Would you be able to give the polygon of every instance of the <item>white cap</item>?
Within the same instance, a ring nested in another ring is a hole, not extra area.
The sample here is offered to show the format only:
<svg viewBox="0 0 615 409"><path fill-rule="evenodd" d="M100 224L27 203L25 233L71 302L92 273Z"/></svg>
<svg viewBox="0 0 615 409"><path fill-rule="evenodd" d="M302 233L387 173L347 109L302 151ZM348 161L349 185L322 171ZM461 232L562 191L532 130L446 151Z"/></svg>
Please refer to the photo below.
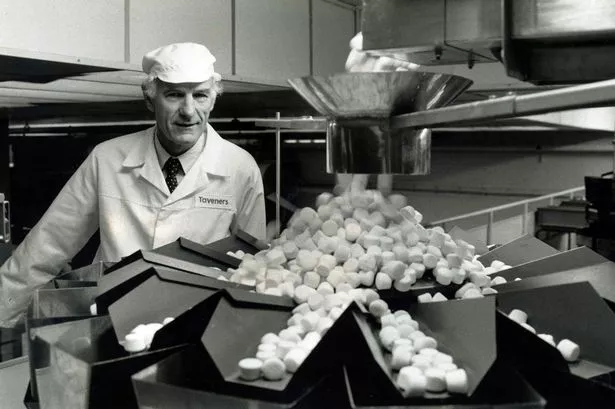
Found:
<svg viewBox="0 0 615 409"><path fill-rule="evenodd" d="M213 77L217 80L220 80L220 75L214 71L214 63L216 59L206 47L200 44L194 43L177 43L164 46L151 51L145 54L142 61L142 66L143 70L146 74L151 75L165 82L174 83L198 83L206 81Z"/></svg>

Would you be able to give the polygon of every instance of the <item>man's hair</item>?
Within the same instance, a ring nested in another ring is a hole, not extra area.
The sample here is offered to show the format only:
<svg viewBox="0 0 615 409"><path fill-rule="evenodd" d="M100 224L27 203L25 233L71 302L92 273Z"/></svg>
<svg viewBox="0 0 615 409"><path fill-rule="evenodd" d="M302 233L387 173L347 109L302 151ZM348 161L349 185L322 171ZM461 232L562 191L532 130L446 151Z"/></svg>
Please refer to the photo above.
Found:
<svg viewBox="0 0 615 409"><path fill-rule="evenodd" d="M142 82L141 86L144 96L151 99L155 98L158 84L157 77L152 75L148 75L146 79ZM216 94L216 97L222 94L223 90L223 87L221 79L215 77L212 89L213 89Z"/></svg>

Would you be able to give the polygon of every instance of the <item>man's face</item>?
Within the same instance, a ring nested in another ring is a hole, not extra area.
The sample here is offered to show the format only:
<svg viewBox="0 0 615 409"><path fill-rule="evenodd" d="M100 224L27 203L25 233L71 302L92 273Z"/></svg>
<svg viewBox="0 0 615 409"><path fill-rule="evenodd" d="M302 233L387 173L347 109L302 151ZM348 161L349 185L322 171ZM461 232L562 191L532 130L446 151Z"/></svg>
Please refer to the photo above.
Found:
<svg viewBox="0 0 615 409"><path fill-rule="evenodd" d="M153 99L146 99L146 103L149 109L155 113L159 139L163 147L172 155L176 156L185 152L191 148L205 130L210 113L213 109L216 97L216 93L213 88L213 79L200 83L168 83L158 80L157 92Z"/></svg>

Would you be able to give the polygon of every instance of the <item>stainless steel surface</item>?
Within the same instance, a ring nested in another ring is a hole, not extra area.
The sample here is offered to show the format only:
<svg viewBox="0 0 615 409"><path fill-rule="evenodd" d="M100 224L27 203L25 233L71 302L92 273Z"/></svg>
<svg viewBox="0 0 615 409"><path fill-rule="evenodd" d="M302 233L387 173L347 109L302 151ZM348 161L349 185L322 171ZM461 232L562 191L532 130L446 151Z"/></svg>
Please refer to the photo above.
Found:
<svg viewBox="0 0 615 409"><path fill-rule="evenodd" d="M294 89L321 114L327 117L342 118L384 118L394 115L422 110L432 109L446 105L471 85L471 81L458 76L436 73L414 71L410 72L343 73L330 76L318 76L297 78L288 80Z"/></svg>
<svg viewBox="0 0 615 409"><path fill-rule="evenodd" d="M507 118L588 107L605 106L615 103L615 79L593 83L575 86L549 91L540 92L529 95L509 96L425 111L397 116L391 119L391 128L413 127L418 128L467 123L473 121Z"/></svg>
<svg viewBox="0 0 615 409"><path fill-rule="evenodd" d="M97 287L83 287L79 288L43 289L37 290L34 294L31 306L28 313L30 317L35 319L46 318L52 318L82 316L86 317L91 315L90 310L90 306L94 301L97 291Z"/></svg>
<svg viewBox="0 0 615 409"><path fill-rule="evenodd" d="M0 407L3 409L24 409L23 399L27 388L29 375L28 370L28 357L21 357L0 363Z"/></svg>
<svg viewBox="0 0 615 409"><path fill-rule="evenodd" d="M423 65L465 64L471 67L478 62L503 61L507 69L507 75L537 84L568 84L603 80L615 77L615 2L608 0L585 1L569 0L365 0L362 25L364 48L378 54L385 54Z"/></svg>
<svg viewBox="0 0 615 409"><path fill-rule="evenodd" d="M461 77L443 74L416 71L406 72L345 73L326 77L306 77L289 80L292 86L320 113L328 118L327 129L327 171L331 173L362 173L423 175L429 173L430 163L431 134L429 130L395 130L390 127L389 116L399 113L433 109L447 104L471 85L471 81Z"/></svg>
<svg viewBox="0 0 615 409"><path fill-rule="evenodd" d="M376 173L418 175L428 174L430 170L431 133L430 129L390 129L388 120L364 120L340 121L332 120L328 122L326 143L327 173L355 173L372 174Z"/></svg>
<svg viewBox="0 0 615 409"><path fill-rule="evenodd" d="M611 0L594 0L590 1L568 0L514 0L513 5L513 13L514 23L512 35L516 39L532 40L547 39L552 40L557 39L561 40L570 39L577 41L586 36L595 39L605 37L613 40L615 33L615 3Z"/></svg>
<svg viewBox="0 0 615 409"><path fill-rule="evenodd" d="M500 15L501 6L499 1L489 0L366 0L363 10L362 30L364 37L364 49L379 53L393 53L396 57L423 65L437 65L497 61L492 49L498 47L501 38Z"/></svg>

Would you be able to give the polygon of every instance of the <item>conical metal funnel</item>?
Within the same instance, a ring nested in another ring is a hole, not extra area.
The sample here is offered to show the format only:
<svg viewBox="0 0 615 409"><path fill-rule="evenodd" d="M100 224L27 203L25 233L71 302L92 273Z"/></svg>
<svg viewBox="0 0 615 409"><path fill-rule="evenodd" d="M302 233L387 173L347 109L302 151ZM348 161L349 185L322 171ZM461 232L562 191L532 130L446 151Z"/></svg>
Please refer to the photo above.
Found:
<svg viewBox="0 0 615 409"><path fill-rule="evenodd" d="M320 113L328 119L327 134L327 171L331 173L362 173L429 174L431 141L429 129L390 129L388 120L391 116L442 107L451 102L472 84L472 80L452 75L415 71L401 71L399 72L343 73L325 77L318 76L297 78L288 81L296 91Z"/></svg>

